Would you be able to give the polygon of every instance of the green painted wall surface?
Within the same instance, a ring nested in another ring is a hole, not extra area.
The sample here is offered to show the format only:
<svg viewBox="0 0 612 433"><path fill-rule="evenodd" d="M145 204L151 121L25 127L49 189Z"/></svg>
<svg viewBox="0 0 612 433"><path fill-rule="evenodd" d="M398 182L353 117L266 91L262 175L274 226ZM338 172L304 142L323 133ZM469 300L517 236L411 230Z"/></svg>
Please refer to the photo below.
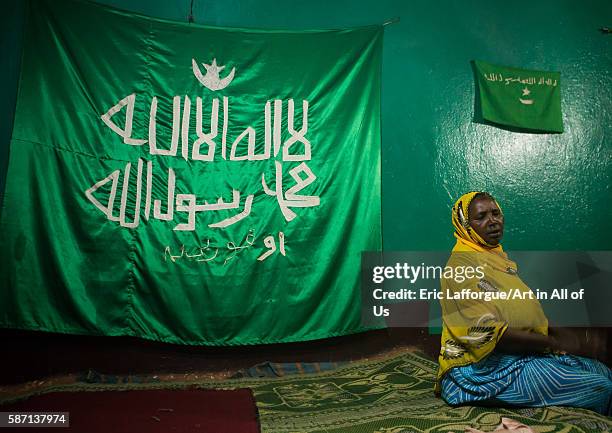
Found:
<svg viewBox="0 0 612 433"><path fill-rule="evenodd" d="M566 250L610 249L612 245L612 73L612 36L597 29L612 26L612 3L608 0L573 1L565 0L494 2L482 0L465 1L331 0L292 1L254 0L194 0L193 13L196 23L220 26L303 29L308 28L334 28L380 23L397 16L401 21L385 28L383 75L383 234L385 250L449 249L453 244L449 210L456 197L467 190L484 189L496 195L506 213L507 227L504 243L507 249ZM473 58L515 67L561 71L564 134L533 134L512 132L473 122L474 102L474 83L470 62ZM1 74L0 191L4 184L4 171L14 107L20 51L23 3L13 0L3 4ZM191 1L106 0L101 3L165 19L186 21ZM321 64L321 74L329 66Z"/></svg>

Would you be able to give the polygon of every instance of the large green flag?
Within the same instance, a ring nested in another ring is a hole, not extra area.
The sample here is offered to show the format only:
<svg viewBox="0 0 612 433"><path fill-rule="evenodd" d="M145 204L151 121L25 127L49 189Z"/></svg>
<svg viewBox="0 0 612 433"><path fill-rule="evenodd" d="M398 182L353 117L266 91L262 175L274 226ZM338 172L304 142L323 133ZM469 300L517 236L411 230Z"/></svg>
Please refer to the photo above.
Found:
<svg viewBox="0 0 612 433"><path fill-rule="evenodd" d="M131 335L167 342L220 345L302 341L362 331L359 290L360 251L381 249L380 200L380 105L382 26L332 31L266 31L215 28L151 19L83 1L32 1L28 7L23 59L5 195L0 222L0 326L80 334Z"/></svg>
<svg viewBox="0 0 612 433"><path fill-rule="evenodd" d="M495 65L479 61L474 61L483 119L503 125L519 128L547 132L563 132L560 89L560 74L556 72L550 72L522 69Z"/></svg>

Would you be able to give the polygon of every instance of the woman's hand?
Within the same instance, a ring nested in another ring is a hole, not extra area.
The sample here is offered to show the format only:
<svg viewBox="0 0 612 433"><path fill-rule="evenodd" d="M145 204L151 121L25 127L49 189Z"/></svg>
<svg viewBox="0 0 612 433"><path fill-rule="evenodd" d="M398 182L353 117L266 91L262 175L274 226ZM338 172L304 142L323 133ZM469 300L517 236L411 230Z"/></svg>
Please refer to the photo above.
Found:
<svg viewBox="0 0 612 433"><path fill-rule="evenodd" d="M546 353L552 350L560 350L561 344L553 337L544 335L537 333L511 328L507 328L501 339L497 342L496 349L502 352L516 354L537 354Z"/></svg>
<svg viewBox="0 0 612 433"><path fill-rule="evenodd" d="M576 333L570 329L564 328L549 328L549 338L551 342L551 347L549 348L555 352L559 352L562 354L579 354L582 348L582 344Z"/></svg>
<svg viewBox="0 0 612 433"><path fill-rule="evenodd" d="M594 358L601 358L605 355L606 341L605 335L599 329L579 328L549 328L549 335L547 336L532 332L508 328L496 345L496 350L507 353L520 354L539 354L551 352L562 354L569 354Z"/></svg>
<svg viewBox="0 0 612 433"><path fill-rule="evenodd" d="M605 353L606 339L604 335L599 329L581 328L549 328L549 335L553 343L553 349L560 352L593 358L601 358Z"/></svg>

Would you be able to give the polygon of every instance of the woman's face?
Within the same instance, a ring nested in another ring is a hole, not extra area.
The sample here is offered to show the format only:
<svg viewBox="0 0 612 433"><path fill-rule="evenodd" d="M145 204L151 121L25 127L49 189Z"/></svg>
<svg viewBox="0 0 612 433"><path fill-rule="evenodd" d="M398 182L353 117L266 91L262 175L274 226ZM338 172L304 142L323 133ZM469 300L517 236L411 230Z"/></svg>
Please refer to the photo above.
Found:
<svg viewBox="0 0 612 433"><path fill-rule="evenodd" d="M491 245L498 245L503 236L504 224L504 218L502 212L494 201L486 197L478 197L470 203L468 211L470 225L483 240Z"/></svg>

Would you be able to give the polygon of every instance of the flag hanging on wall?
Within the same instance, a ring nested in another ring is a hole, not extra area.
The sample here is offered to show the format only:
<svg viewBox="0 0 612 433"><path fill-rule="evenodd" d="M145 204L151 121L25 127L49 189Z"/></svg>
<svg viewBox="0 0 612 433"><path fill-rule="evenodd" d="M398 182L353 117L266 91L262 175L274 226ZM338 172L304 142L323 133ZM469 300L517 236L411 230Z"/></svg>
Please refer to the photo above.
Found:
<svg viewBox="0 0 612 433"><path fill-rule="evenodd" d="M5 196L0 218L0 327L96 335L129 335L174 343L220 345L270 343L315 339L363 331L360 321L359 271L361 251L381 249L380 144L381 26L333 31L266 31L216 28L154 19L77 0L32 0L27 9L25 41Z"/></svg>
<svg viewBox="0 0 612 433"><path fill-rule="evenodd" d="M477 84L483 119L499 124L513 127L545 132L563 132L560 89L560 74L556 72L550 72L522 69L495 65L479 61L475 61Z"/></svg>

